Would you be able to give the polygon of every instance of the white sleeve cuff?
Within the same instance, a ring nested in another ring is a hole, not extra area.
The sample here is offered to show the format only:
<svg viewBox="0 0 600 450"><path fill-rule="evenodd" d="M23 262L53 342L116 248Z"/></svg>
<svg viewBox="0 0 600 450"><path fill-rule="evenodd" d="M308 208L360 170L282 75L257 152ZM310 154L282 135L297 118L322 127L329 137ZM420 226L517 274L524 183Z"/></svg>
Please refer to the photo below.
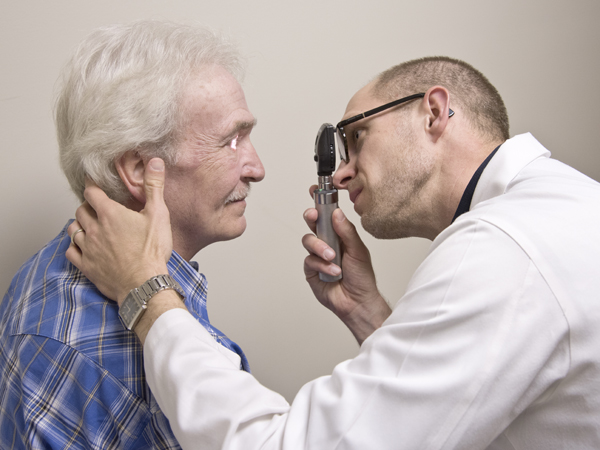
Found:
<svg viewBox="0 0 600 450"><path fill-rule="evenodd" d="M177 308L162 314L155 322L152 326L147 335L144 347L144 354L153 353L153 349L158 349L167 340L172 340L176 341L182 338L188 338L191 336L209 346L229 360L234 366L234 368L239 369L241 361L239 355L218 343L213 337L188 311Z"/></svg>

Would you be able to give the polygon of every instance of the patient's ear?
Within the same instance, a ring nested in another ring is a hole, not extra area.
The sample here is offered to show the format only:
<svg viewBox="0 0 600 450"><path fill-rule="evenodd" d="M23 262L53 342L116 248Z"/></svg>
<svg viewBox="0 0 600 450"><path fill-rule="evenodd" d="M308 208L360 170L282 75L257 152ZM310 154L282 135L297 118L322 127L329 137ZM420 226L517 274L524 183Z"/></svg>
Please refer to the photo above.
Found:
<svg viewBox="0 0 600 450"><path fill-rule="evenodd" d="M139 204L141 208L145 205L146 201L144 190L144 177L145 163L138 151L133 150L127 152L115 161L115 166L120 177L132 196L133 205L126 205L133 209L137 209L135 204Z"/></svg>

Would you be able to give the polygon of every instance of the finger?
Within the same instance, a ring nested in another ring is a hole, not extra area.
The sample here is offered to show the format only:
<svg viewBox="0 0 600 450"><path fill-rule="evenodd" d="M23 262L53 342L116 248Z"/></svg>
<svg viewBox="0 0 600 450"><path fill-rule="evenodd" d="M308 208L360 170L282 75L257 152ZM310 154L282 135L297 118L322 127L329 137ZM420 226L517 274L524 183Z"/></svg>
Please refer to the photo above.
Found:
<svg viewBox="0 0 600 450"><path fill-rule="evenodd" d="M102 203L108 201L109 199L102 189L92 180L88 177L86 177L86 187L84 191L84 197L88 204L98 213L100 207Z"/></svg>
<svg viewBox="0 0 600 450"><path fill-rule="evenodd" d="M74 231L79 228L83 228L85 230L89 228L92 222L97 221L97 216L95 211L87 201L86 201L77 208L75 215L76 221L71 224L69 228L75 224L76 222L79 226L71 231ZM72 233L70 231L70 236Z"/></svg>
<svg viewBox="0 0 600 450"><path fill-rule="evenodd" d="M309 193L312 199L313 197L314 199L314 192L317 188L318 187L317 185L313 185L309 187Z"/></svg>
<svg viewBox="0 0 600 450"><path fill-rule="evenodd" d="M69 237L78 229L82 228L82 227L78 221L79 220L75 220L68 226L67 231L67 235L68 233Z"/></svg>
<svg viewBox="0 0 600 450"><path fill-rule="evenodd" d="M72 237L77 237L77 234L82 234L83 232L81 227L78 221L74 220L67 229L67 232L71 241L71 243L67 249L65 255L69 261L71 261L76 267L81 268L82 262L82 254L81 250Z"/></svg>
<svg viewBox="0 0 600 450"><path fill-rule="evenodd" d="M302 243L306 250L310 253L326 261L327 262L333 260L335 257L335 251L328 245L323 241L319 239L313 234L305 234L302 239Z"/></svg>
<svg viewBox="0 0 600 450"><path fill-rule="evenodd" d="M354 225L347 219L342 210L338 208L333 213L332 218L332 222L334 230L338 235L344 244L344 251L354 257L360 260L369 260L370 258L369 252L359 235Z"/></svg>
<svg viewBox="0 0 600 450"><path fill-rule="evenodd" d="M313 233L316 233L316 223L318 216L318 211L314 208L309 208L304 212L303 217L305 221Z"/></svg>
<svg viewBox="0 0 600 450"><path fill-rule="evenodd" d="M144 173L144 188L146 199L146 207L150 206L152 208L160 208L164 206L164 192L165 170L165 165L163 160L159 158L153 158L147 163Z"/></svg>
<svg viewBox="0 0 600 450"><path fill-rule="evenodd" d="M317 256L313 255L310 255L305 258L304 265L304 271L307 278L314 275L316 273L321 273L328 274L334 276L338 276L341 272L341 268L333 263L325 261Z"/></svg>
<svg viewBox="0 0 600 450"><path fill-rule="evenodd" d="M75 245L81 249L81 245L84 238L85 232L82 227L74 231L70 236L72 246L73 244Z"/></svg>
<svg viewBox="0 0 600 450"><path fill-rule="evenodd" d="M66 258L74 265L81 270L82 266L82 253L78 246L71 245L67 250L65 253Z"/></svg>

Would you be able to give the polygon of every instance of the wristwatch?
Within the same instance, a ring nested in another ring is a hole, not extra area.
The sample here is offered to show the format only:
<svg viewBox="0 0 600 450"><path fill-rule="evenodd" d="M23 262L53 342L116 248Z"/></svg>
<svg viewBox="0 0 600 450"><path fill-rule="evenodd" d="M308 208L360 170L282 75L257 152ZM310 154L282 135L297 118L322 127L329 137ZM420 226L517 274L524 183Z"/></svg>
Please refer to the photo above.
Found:
<svg viewBox="0 0 600 450"><path fill-rule="evenodd" d="M146 310L148 301L157 293L166 289L174 289L183 299L185 296L184 292L180 285L168 274L153 276L139 287L132 289L126 297L119 309L119 316L125 327L131 331L139 321Z"/></svg>

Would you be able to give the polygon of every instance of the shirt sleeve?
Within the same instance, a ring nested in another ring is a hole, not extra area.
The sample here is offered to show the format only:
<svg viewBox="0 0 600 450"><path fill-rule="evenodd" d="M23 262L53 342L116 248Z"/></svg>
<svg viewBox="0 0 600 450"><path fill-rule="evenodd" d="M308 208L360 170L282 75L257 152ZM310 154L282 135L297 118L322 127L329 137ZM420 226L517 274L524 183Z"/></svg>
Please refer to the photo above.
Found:
<svg viewBox="0 0 600 450"><path fill-rule="evenodd" d="M156 418L146 403L130 391L107 371L69 346L49 338L32 335L17 335L11 339L19 339L17 356L10 366L11 377L5 379L6 383L3 387L1 434L2 448L36 448L53 449L76 448L171 448L168 443L155 439L151 429L153 420L161 420L162 412Z"/></svg>
<svg viewBox="0 0 600 450"><path fill-rule="evenodd" d="M245 449L456 449L488 447L519 414L536 401L567 372L569 363L568 326L556 299L536 267L520 247L502 231L485 222L464 220L447 236L440 236L429 255L413 277L405 295L398 303L389 319L363 343L358 356L337 366L331 376L319 378L302 387L290 408L283 398L262 386L250 375L239 371L204 331L185 311L172 311L161 316L150 331L145 347L148 381L184 449L204 448Z"/></svg>

